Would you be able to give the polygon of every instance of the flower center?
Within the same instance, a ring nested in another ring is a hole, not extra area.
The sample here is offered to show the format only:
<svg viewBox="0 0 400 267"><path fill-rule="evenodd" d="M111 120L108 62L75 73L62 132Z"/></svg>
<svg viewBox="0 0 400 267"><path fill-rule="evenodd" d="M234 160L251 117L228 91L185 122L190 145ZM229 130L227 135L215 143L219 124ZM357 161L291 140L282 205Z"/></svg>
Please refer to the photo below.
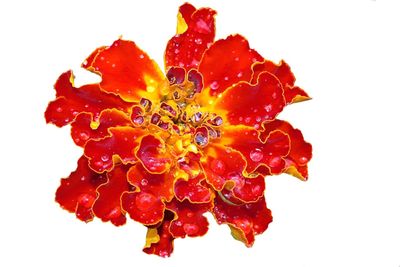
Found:
<svg viewBox="0 0 400 267"><path fill-rule="evenodd" d="M154 103L150 100L145 98L141 99L138 105L134 106L132 110L131 118L134 124L139 127L146 127L151 132L162 132L162 138L174 147L173 151L178 155L184 151L188 151L197 152L197 148L204 148L213 139L220 137L220 128L223 123L222 117L214 113L210 112L196 102L196 94L201 93L203 86L202 77L196 70L192 70L186 75L185 70L181 68L172 68L167 72L167 77L169 81L169 88L164 88L162 97L158 103Z"/></svg>

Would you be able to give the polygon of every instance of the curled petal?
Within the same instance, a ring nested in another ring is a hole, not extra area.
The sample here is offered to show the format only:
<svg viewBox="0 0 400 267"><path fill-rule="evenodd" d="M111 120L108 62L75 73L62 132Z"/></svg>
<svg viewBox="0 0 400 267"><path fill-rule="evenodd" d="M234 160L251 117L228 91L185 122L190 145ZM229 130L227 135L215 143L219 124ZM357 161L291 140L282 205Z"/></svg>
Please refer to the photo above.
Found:
<svg viewBox="0 0 400 267"><path fill-rule="evenodd" d="M227 223L230 227L234 238L245 243L249 247L253 245L256 235L263 233L267 228L272 219L271 211L266 207L266 203L264 197L260 198L257 202L240 205L233 205L224 201L220 196L215 198L213 212L218 224Z"/></svg>
<svg viewBox="0 0 400 267"><path fill-rule="evenodd" d="M163 84L165 80L162 73L156 63L143 51L133 42L119 39L115 41L112 45L106 48L97 49L97 55L93 56L93 52L83 65L86 69L102 76L102 80L99 86L106 92L118 95L126 101L130 102L139 101L141 97L157 93L156 91L159 85Z"/></svg>
<svg viewBox="0 0 400 267"><path fill-rule="evenodd" d="M285 162L284 157L286 157L290 150L290 141L289 137L285 132L278 130L271 132L266 139L260 139L259 132L251 127L245 126L227 126L229 127L224 127L220 143L230 148L232 148L240 152L246 160L247 164L246 171L250 173L254 172L259 166L266 166L272 174L277 174L282 173L285 168Z"/></svg>
<svg viewBox="0 0 400 267"><path fill-rule="evenodd" d="M178 200L182 201L186 199L193 203L205 203L211 201L212 193L210 189L206 186L204 184L205 177L203 173L199 173L196 177L189 177L188 180L182 179L182 178L177 180L174 187L175 195Z"/></svg>
<svg viewBox="0 0 400 267"><path fill-rule="evenodd" d="M173 199L171 203L167 203L167 209L175 213L174 220L171 222L170 229L171 234L175 237L179 237L183 238L187 236L192 237L201 236L205 234L208 230L208 226L209 224L206 217L203 214L208 211L213 207L211 202L199 204L190 202L186 200L182 202L175 199Z"/></svg>
<svg viewBox="0 0 400 267"><path fill-rule="evenodd" d="M282 87L278 79L273 75L267 72L260 74L257 84L252 85L246 82L239 83L234 85L228 89L217 98L215 102L215 107L219 110L221 110L220 114L224 114L230 124L235 125L241 124L255 127L256 129L260 127L261 123L267 120L273 120L283 109L285 105L285 101Z"/></svg>
<svg viewBox="0 0 400 267"><path fill-rule="evenodd" d="M264 130L261 132L260 136L261 140L269 139L274 132L278 130L284 132L289 136L291 145L289 154L284 157L285 163L285 172L290 174L302 180L307 180L308 176L308 172L307 163L311 160L312 156L312 148L311 144L306 142L300 130L293 128L288 122L280 120L274 120L276 121L269 122L263 125Z"/></svg>
<svg viewBox="0 0 400 267"><path fill-rule="evenodd" d="M295 81L295 77L291 71L290 67L286 62L282 60L278 65L269 60L265 60L262 62L258 62L253 65L253 72L252 83L256 83L260 74L266 71L274 75L278 78L281 83L284 90L284 95L286 103L289 104L310 99L310 98L306 92L300 88L294 85Z"/></svg>
<svg viewBox="0 0 400 267"><path fill-rule="evenodd" d="M93 207L93 211L96 216L100 218L105 222L110 220L114 225L119 226L125 224L126 220L125 211L121 210L121 203L120 198L122 193L130 190L130 186L127 180L127 173L129 166L121 165L117 165L111 172L107 173L108 182L98 187L97 190L99 196L95 201Z"/></svg>
<svg viewBox="0 0 400 267"><path fill-rule="evenodd" d="M159 225L155 227L148 227L146 238L146 243L143 251L148 254L154 254L163 257L169 257L173 251L173 242L175 238L171 235L170 228L171 222L174 216L172 212L166 210L163 222Z"/></svg>
<svg viewBox="0 0 400 267"><path fill-rule="evenodd" d="M243 173L246 167L246 161L241 153L233 149L217 145L209 145L204 151L205 155L202 160L202 165L207 178L206 181L214 187L217 191L221 191L225 188L232 192L233 197L245 202L253 202L258 200L263 194L265 187L264 179L262 175L258 175L255 177L246 177Z"/></svg>
<svg viewBox="0 0 400 267"><path fill-rule="evenodd" d="M214 41L215 33L215 22L214 17L216 13L214 10L208 8L204 8L197 10L190 4L186 3L179 8L178 19L177 34L169 40L165 52L165 61L166 69L172 66L178 66L184 68L189 71L192 68L197 68L204 52Z"/></svg>
<svg viewBox="0 0 400 267"><path fill-rule="evenodd" d="M136 153L137 158L141 161L143 165L149 172L154 173L162 173L168 170L172 162L172 161L166 150L165 144L161 139L157 138L153 135L147 135L142 138L138 149Z"/></svg>
<svg viewBox="0 0 400 267"><path fill-rule="evenodd" d="M234 84L240 81L250 81L252 73L251 65L255 62L264 60L256 51L250 48L247 40L243 37L239 35L232 35L224 39L218 40L207 50L205 52L199 66L199 70L202 74L204 79L204 87L207 87L210 95L215 96L221 93Z"/></svg>
<svg viewBox="0 0 400 267"><path fill-rule="evenodd" d="M88 167L88 160L83 156L79 159L77 169L73 172L72 172L68 178L61 179L61 184L56 193L56 200L60 205L63 208L71 212L75 212L77 217L81 220L87 222L92 220L93 218L92 206L96 198L96 188L107 181L106 175L96 173Z"/></svg>
<svg viewBox="0 0 400 267"><path fill-rule="evenodd" d="M133 163L137 160L134 154L134 150L138 145L137 139L145 133L143 129L125 126L121 127L110 128L109 131L110 135L100 140L89 140L86 144L84 150L85 156L89 158L89 165L94 171L99 172L108 171L112 169L114 164L114 158L117 157L124 163Z"/></svg>
<svg viewBox="0 0 400 267"><path fill-rule="evenodd" d="M137 188L137 192L124 193L122 197L122 203L123 209L129 213L131 218L146 225L151 225L160 222L163 218L165 207L164 201L170 201L173 197L173 190L174 176L168 172L160 174L150 173L139 163L132 167L131 167L127 175L129 183Z"/></svg>
<svg viewBox="0 0 400 267"><path fill-rule="evenodd" d="M71 71L67 71L60 76L54 86L57 99L49 103L45 113L46 122L54 124L59 127L64 126L72 122L79 113L84 112L91 114L96 120L103 110L113 108L124 111L128 110L131 104L125 102L119 97L102 91L98 84L91 84L76 88L73 84L74 77Z"/></svg>
<svg viewBox="0 0 400 267"><path fill-rule="evenodd" d="M89 139L100 139L105 137L109 134L108 129L112 127L122 126L126 126L131 124L129 117L123 112L119 111L115 109L108 109L101 112L98 121L94 121L91 114L87 113L80 113L71 124L71 135L75 143L79 146L83 147Z"/></svg>

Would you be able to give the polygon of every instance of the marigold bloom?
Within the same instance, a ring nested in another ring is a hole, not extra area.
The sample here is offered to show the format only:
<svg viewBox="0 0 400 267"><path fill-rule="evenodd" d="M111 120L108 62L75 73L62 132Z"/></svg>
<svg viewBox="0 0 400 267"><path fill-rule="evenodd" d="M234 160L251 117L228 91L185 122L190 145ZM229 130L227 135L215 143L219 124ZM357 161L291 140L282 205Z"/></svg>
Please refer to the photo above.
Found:
<svg viewBox="0 0 400 267"><path fill-rule="evenodd" d="M300 131L292 127L289 123L276 118L286 105L309 99L308 95L300 88L295 85L295 79L288 65L283 61L277 64L265 59L250 47L246 39L238 34L214 42L215 32L215 11L208 8L198 9L187 3L179 7L177 34L169 40L165 53L165 76L155 62L132 41L118 39L112 45L98 48L83 62L82 67L101 76L101 82L75 88L72 70L61 74L55 85L56 99L49 104L45 113L46 121L60 127L70 124L72 139L84 151L75 171L62 180L56 194L56 201L65 209L76 214L78 219L88 222L95 217L118 226L125 224L127 215L132 219L147 226L148 230L144 252L168 257L173 250L173 239L178 238L201 236L208 231L208 222L203 213L211 212L219 224L228 224L234 237L249 246L253 244L255 235L262 234L273 219L264 199L265 176L289 173L305 181L308 177L307 164L312 157L311 145L304 140Z"/></svg>

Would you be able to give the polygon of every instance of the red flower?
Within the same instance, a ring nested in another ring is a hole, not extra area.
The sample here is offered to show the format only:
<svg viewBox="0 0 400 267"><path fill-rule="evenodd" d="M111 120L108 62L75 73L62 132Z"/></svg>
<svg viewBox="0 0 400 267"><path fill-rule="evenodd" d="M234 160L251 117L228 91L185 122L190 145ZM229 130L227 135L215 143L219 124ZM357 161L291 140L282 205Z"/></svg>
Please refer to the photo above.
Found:
<svg viewBox="0 0 400 267"><path fill-rule="evenodd" d="M165 54L165 77L154 61L133 42L119 39L110 46L97 48L83 63L82 67L101 76L101 82L76 88L73 84L74 77L71 71L64 72L55 83L56 99L49 104L45 113L46 121L60 127L71 124L71 135L75 143L84 149L83 156L79 159L77 169L67 178L62 179L56 194L56 201L65 209L76 214L80 220L88 222L96 216L117 226L126 223L126 216L149 227L144 252L168 257L173 249L173 239L178 238L201 236L208 231L208 223L204 213L211 212L219 224L228 224L234 237L251 246L254 241L254 236L265 231L272 220L271 212L266 206L264 195L264 176L289 173L303 180L307 179L307 164L311 157L311 145L304 141L302 134L287 122L275 119L286 105L309 99L308 95L301 89L294 85L295 79L288 65L283 60L278 65L265 59L250 47L246 39L238 34L214 42L215 33L214 18L216 12L208 8L197 9L187 3L179 8L177 34L168 41Z"/></svg>

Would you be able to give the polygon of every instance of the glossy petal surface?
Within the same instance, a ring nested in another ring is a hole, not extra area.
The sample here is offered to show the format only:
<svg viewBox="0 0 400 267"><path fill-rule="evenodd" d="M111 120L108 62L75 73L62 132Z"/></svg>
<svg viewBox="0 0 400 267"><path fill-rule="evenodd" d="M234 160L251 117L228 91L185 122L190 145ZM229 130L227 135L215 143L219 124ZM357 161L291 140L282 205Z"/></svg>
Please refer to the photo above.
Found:
<svg viewBox="0 0 400 267"><path fill-rule="evenodd" d="M91 114L87 113L83 113L79 114L71 124L71 134L72 138L77 145L83 147L89 139L100 139L105 137L109 135L108 129L113 127L122 126L127 126L131 124L129 117L123 112L114 109L102 111L99 117L98 121L94 121Z"/></svg>
<svg viewBox="0 0 400 267"><path fill-rule="evenodd" d="M271 133L277 130L287 133L290 139L291 146L290 147L290 151L288 155L284 157L285 163L286 172L293 175L302 180L307 180L308 176L308 170L307 163L311 160L312 156L312 146L304 140L304 138L300 130L293 128L288 122L280 120L275 120L264 125L264 130L261 134L260 138L264 140L270 136L271 136Z"/></svg>
<svg viewBox="0 0 400 267"><path fill-rule="evenodd" d="M93 58L93 54L86 60L88 63L82 66L93 72L101 75L102 79L100 86L106 92L118 95L128 102L139 101L141 97L155 92L157 88L165 79L156 63L143 51L133 42L120 39L115 41L112 45L104 49L97 49L97 55Z"/></svg>
<svg viewBox="0 0 400 267"><path fill-rule="evenodd" d="M173 251L173 242L175 238L171 235L170 228L171 222L174 216L172 212L167 211L164 217L163 221L159 226L153 227L149 227L146 238L146 243L143 251L148 254L154 254L163 257L169 257Z"/></svg>
<svg viewBox="0 0 400 267"><path fill-rule="evenodd" d="M96 197L96 188L107 181L106 175L96 173L89 168L87 159L85 157L81 157L78 162L77 169L68 176L70 177L61 179L61 184L56 193L56 200L60 205L63 208L71 212L74 212L79 219L86 222L91 221L93 218L92 206Z"/></svg>
<svg viewBox="0 0 400 267"><path fill-rule="evenodd" d="M230 127L225 127L222 135L221 144L239 151L245 159L247 163L246 169L248 173L253 173L259 166L265 166L270 170L272 174L280 174L285 168L285 162L284 157L286 157L290 150L290 140L288 135L284 132L278 130L272 131L267 139L260 139L258 131L248 126L232 126Z"/></svg>
<svg viewBox="0 0 400 267"><path fill-rule="evenodd" d="M125 224L126 220L125 213L121 208L121 204L120 197L123 192L131 190L129 184L127 181L127 173L129 166L121 165L117 165L111 172L107 173L108 182L102 185L97 188L98 196L93 206L93 211L96 216L102 219L102 221L111 221L114 225L119 226Z"/></svg>
<svg viewBox="0 0 400 267"><path fill-rule="evenodd" d="M167 209L168 209L175 213L174 220L171 222L170 229L171 234L175 237L179 237L183 238L187 236L192 237L201 236L205 234L208 230L208 226L209 224L206 217L203 214L208 211L212 208L212 204L209 201L208 203L196 204L190 202L186 200L182 202L177 200L173 199L173 201L167 204Z"/></svg>
<svg viewBox="0 0 400 267"><path fill-rule="evenodd" d="M106 170L108 171L112 169L114 165L114 159L116 157L125 163L133 163L137 160L134 154L134 150L139 144L137 139L144 134L144 130L140 128L123 127L109 128L110 135L100 140L91 140L86 143L85 148L85 156L89 158L89 164L91 168L97 172L102 172Z"/></svg>
<svg viewBox="0 0 400 267"><path fill-rule="evenodd" d="M142 138L138 149L136 153L137 158L141 161L143 165L149 172L154 173L162 173L168 170L170 166L172 161L170 157L166 151L165 145L163 141L153 135L147 135Z"/></svg>
<svg viewBox="0 0 400 267"><path fill-rule="evenodd" d="M240 81L250 81L252 74L251 65L255 62L264 60L256 51L250 48L247 40L243 37L239 35L232 35L224 39L218 40L207 50L205 52L199 66L199 70L202 74L204 79L204 87L209 88L209 94L215 96L224 91L230 86Z"/></svg>
<svg viewBox="0 0 400 267"><path fill-rule="evenodd" d="M278 79L273 75L267 72L265 72L259 75L257 84L252 85L245 82L239 83L229 88L216 100L215 105L217 110L221 110L220 114L224 114L230 124L235 125L244 125L253 126L258 129L263 121L269 120L273 120L283 109L286 103L283 94L283 89Z"/></svg>
<svg viewBox="0 0 400 267"><path fill-rule="evenodd" d="M221 197L216 197L214 203L213 213L218 223L220 224L227 223L231 228L233 237L243 242L248 246L252 246L254 242L254 236L263 233L267 228L272 219L271 211L266 207L266 203L264 198L259 199L258 202L241 205L232 205L225 202Z"/></svg>
<svg viewBox="0 0 400 267"><path fill-rule="evenodd" d="M72 122L79 113L84 112L92 114L94 118L97 118L103 110L113 108L125 111L130 107L130 104L123 101L120 97L103 92L100 88L98 84L89 84L78 88L74 87L73 82L74 77L73 76L72 71L67 71L60 76L54 86L57 99L49 103L45 113L46 122L54 124L59 127L64 126Z"/></svg>
<svg viewBox="0 0 400 267"><path fill-rule="evenodd" d="M204 8L197 10L190 4L187 3L182 5L179 11L178 20L177 34L168 41L165 53L165 60L166 68L174 66L182 67L189 71L192 68L197 68L205 50L213 43L215 35L215 28L214 15L217 13L213 10L208 8Z"/></svg>

